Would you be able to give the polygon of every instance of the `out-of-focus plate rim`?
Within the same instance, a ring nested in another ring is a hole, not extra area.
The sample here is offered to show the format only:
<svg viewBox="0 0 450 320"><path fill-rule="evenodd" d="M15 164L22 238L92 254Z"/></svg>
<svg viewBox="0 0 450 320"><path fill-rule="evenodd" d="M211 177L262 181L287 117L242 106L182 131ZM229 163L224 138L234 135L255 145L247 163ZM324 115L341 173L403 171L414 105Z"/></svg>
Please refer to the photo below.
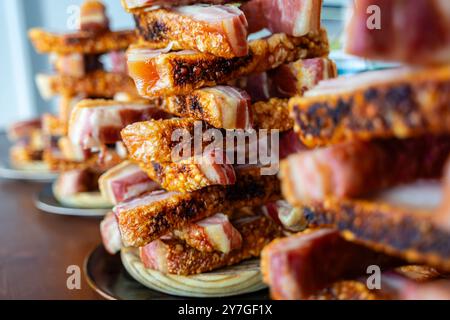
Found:
<svg viewBox="0 0 450 320"><path fill-rule="evenodd" d="M33 195L33 200L36 207L41 211L47 214L52 214L66 216L84 217L89 218L89 217L96 218L103 217L113 209L109 208L101 209L77 208L73 208L62 205L58 206L48 203L42 199L44 192L50 192L51 196L55 203L59 203L53 195L52 188L52 184L45 184L42 189Z"/></svg>
<svg viewBox="0 0 450 320"><path fill-rule="evenodd" d="M46 182L50 182L54 181L57 177L58 173L50 171L30 170L20 169L14 168L8 163L4 161L0 161L0 178L4 179L13 180L25 181L40 182L44 183Z"/></svg>

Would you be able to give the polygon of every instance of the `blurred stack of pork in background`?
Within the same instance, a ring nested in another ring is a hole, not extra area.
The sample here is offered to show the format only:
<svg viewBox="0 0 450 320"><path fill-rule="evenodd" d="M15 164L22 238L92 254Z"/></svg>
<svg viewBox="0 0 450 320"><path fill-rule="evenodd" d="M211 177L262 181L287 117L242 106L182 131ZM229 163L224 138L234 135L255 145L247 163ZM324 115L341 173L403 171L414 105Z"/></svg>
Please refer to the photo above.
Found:
<svg viewBox="0 0 450 320"><path fill-rule="evenodd" d="M65 34L52 33L41 29L30 29L29 36L37 52L49 55L55 74L38 74L35 81L43 98L48 99L59 96L58 114L44 114L40 120L42 141L42 159L51 171L61 172L54 186L54 194L61 203L68 206L93 208L112 206L99 195L97 181L100 174L123 160L127 153L121 144L109 144L97 154L82 149L80 145L74 144L68 139L68 127L70 114L75 104L83 99L90 98L129 100L137 95L133 82L127 74L125 51L136 39L135 30L115 31L110 30L106 9L102 2L87 0L81 5L79 26L77 31Z"/></svg>

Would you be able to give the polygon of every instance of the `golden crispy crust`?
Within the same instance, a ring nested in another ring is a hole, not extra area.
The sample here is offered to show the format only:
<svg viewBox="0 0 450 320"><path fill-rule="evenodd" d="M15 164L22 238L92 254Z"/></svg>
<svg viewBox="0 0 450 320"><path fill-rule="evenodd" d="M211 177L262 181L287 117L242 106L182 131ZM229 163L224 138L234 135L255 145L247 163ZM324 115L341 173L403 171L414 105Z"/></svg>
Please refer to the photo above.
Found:
<svg viewBox="0 0 450 320"><path fill-rule="evenodd" d="M233 58L235 55L231 46L227 38L220 31L209 28L205 28L203 23L184 15L163 9L149 11L141 10L133 15L136 23L137 31L146 45L152 48L165 48L170 44L174 50L184 50L189 49L212 54L216 56L227 58Z"/></svg>
<svg viewBox="0 0 450 320"><path fill-rule="evenodd" d="M368 246L374 250L398 257L415 264L426 264L444 271L450 271L450 231L433 223L432 214L415 212L412 213L406 209L395 207L385 204L362 201L340 200L329 199L322 204L307 206L303 206L299 203L295 204L302 210L311 227L329 227L336 228L341 231L344 238Z"/></svg>
<svg viewBox="0 0 450 320"><path fill-rule="evenodd" d="M157 163L149 164L142 164L141 162L140 166L142 170L146 172L151 179L157 182L164 189L168 191L174 191L183 193L196 191L215 184L208 179L197 164L183 163L165 163L161 164Z"/></svg>
<svg viewBox="0 0 450 320"><path fill-rule="evenodd" d="M233 129L247 129L244 125L243 121L239 121L241 117L245 119L251 115L236 114L234 117L234 121L224 120L224 114L227 112L236 112L243 111L242 108L238 111L231 110L227 110L229 104L218 96L215 96L214 92L214 88L204 88L199 90L196 90L186 95L177 95L159 98L155 99L155 103L162 109L170 113L180 117L201 120L216 128Z"/></svg>
<svg viewBox="0 0 450 320"><path fill-rule="evenodd" d="M124 244L131 247L142 247L166 234L172 230L181 229L191 222L197 221L220 212L229 214L242 207L250 207L259 206L272 200L278 200L280 196L280 186L277 176L257 176L252 169L237 173L237 184L230 186L212 186L195 192L184 194L176 194L164 200L122 211L118 213L118 220Z"/></svg>
<svg viewBox="0 0 450 320"><path fill-rule="evenodd" d="M255 129L268 129L266 130L276 129L282 132L291 130L294 126L294 122L290 116L289 112L288 103L287 99L273 98L266 102L258 102L252 105L253 110L254 126Z"/></svg>
<svg viewBox="0 0 450 320"><path fill-rule="evenodd" d="M263 248L272 240L283 235L280 227L271 219L264 216L261 216L250 222L235 226L242 236L242 249L234 250L227 254L216 252L201 252L189 246L181 240L163 240L166 246L166 254L168 274L189 275L199 274L223 267L234 265L244 260L257 257L259 256Z"/></svg>
<svg viewBox="0 0 450 320"><path fill-rule="evenodd" d="M114 32L107 32L94 35L89 32L85 32L81 31L76 33L68 34L57 34L45 31L41 29L35 28L29 31L29 37L36 49L40 53L48 53L69 54L73 53L88 54L100 54L109 52L126 50L129 46L129 45L137 41L137 36L134 30L130 30Z"/></svg>
<svg viewBox="0 0 450 320"><path fill-rule="evenodd" d="M45 81L51 95L56 95L54 94L72 96L81 95L88 96L93 98L97 97L102 98L112 98L119 92L130 94L132 96L137 96L135 86L131 78L130 78L125 74L107 72L98 70L98 71L91 72L81 79L69 76L62 75L40 76Z"/></svg>
<svg viewBox="0 0 450 320"><path fill-rule="evenodd" d="M295 120L295 129L304 143L310 147L327 145L353 139L367 139L393 137L403 138L428 133L449 133L450 127L450 67L442 67L415 72L403 78L396 80L370 86L344 93L333 94L302 98L298 97L291 99L289 104L292 116Z"/></svg>
<svg viewBox="0 0 450 320"><path fill-rule="evenodd" d="M131 158L136 161L148 164L155 162L164 163L169 162L173 162L172 155L172 150L181 142L177 141L172 141L172 135L175 130L180 129L187 130L192 137L194 132L195 120L187 118L180 119L158 120L136 123L126 127L121 133L122 139L127 148Z"/></svg>
<svg viewBox="0 0 450 320"><path fill-rule="evenodd" d="M207 86L213 86L254 73L258 73L273 69L283 64L301 59L324 56L329 53L327 34L324 29L316 33L311 33L303 37L297 38L290 37L284 34L276 34L266 39L260 39L250 42L248 56L229 59L218 57L205 53L182 54L170 53L151 58L145 63L150 68L153 61L158 67L160 81L164 82L165 86L158 86L153 82L141 81L139 91L143 97L152 98L164 95L180 95L187 94L197 89Z"/></svg>

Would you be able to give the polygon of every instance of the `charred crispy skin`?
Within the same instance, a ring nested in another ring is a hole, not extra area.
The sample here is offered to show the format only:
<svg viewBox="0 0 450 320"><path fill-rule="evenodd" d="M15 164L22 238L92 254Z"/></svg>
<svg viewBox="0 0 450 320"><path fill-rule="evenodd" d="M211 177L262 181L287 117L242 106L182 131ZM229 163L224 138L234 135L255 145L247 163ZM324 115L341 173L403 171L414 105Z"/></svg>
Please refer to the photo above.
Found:
<svg viewBox="0 0 450 320"><path fill-rule="evenodd" d="M134 18L137 27L137 31L141 38L145 41L145 45L154 48L165 48L170 44L174 50L183 50L190 49L211 54L215 56L226 58L232 58L236 56L245 56L249 50L240 50L241 54L237 55L227 36L223 31L214 29L206 23L194 19L188 16L166 9L158 9L149 11L141 10L134 13ZM245 30L241 30L240 39L247 43L247 27ZM241 11L242 18L246 18ZM238 21L241 19L236 17ZM245 19L245 26L247 24ZM242 19L241 23L243 25Z"/></svg>
<svg viewBox="0 0 450 320"><path fill-rule="evenodd" d="M94 35L90 32L85 32L81 31L77 33L69 34L57 34L45 31L41 29L36 28L29 31L29 37L36 49L40 53L48 53L69 54L73 53L90 54L100 54L112 51L119 51L127 49L131 43L136 42L137 36L134 30L121 31L117 32L105 32Z"/></svg>
<svg viewBox="0 0 450 320"><path fill-rule="evenodd" d="M218 181L213 181L202 171L201 166L195 163L152 163L151 165L147 164L141 164L141 169L146 172L151 179L158 182L166 191L175 191L183 193L196 191L212 185L230 185L235 183L235 179L234 169L229 165L225 164L221 165L215 164L211 164L211 166L219 167L217 171L225 176Z"/></svg>
<svg viewBox="0 0 450 320"><path fill-rule="evenodd" d="M121 0L123 8L129 12L133 12L134 10L138 10L149 7L154 6L176 6L196 4L200 2L197 0L173 0L169 1L163 0ZM232 3L236 1L232 0L202 0L201 3L210 4L215 4L213 5ZM239 2L244 2L248 0L242 0Z"/></svg>
<svg viewBox="0 0 450 320"><path fill-rule="evenodd" d="M73 77L61 75L38 75L37 80L41 93L44 98L50 98L55 95L64 95L75 96L80 94L94 98L96 97L103 98L113 98L116 93L120 92L129 94L135 97L137 96L136 90L133 81L125 74L115 73L111 73L103 71L95 71L88 74L81 79Z"/></svg>
<svg viewBox="0 0 450 320"><path fill-rule="evenodd" d="M132 48L128 51L130 76L134 78L141 96L151 98L163 95L179 95L186 94L205 86L213 86L254 73L260 73L299 59L324 56L328 54L329 49L326 31L322 30L317 33L312 33L300 38L295 38L282 34L276 34L266 39L261 39L250 42L249 47L249 52L247 56L228 59L203 53L178 54L174 52L160 55L147 59L131 62L130 55L139 55L139 47ZM146 76L151 73L155 73L153 66L157 66L159 80L155 82L153 78L146 80Z"/></svg>
<svg viewBox="0 0 450 320"><path fill-rule="evenodd" d="M269 218L262 216L258 217L239 224L234 224L236 228L242 235L242 248L234 250L227 254L223 254L219 252L201 252L189 246L181 240L157 240L163 242L162 244L165 248L165 260L167 268L166 272L170 274L187 275L199 274L223 267L234 265L244 260L258 257L265 246L273 239L282 236L282 231L280 227Z"/></svg>
<svg viewBox="0 0 450 320"><path fill-rule="evenodd" d="M273 98L266 102L258 102L252 105L253 110L254 126L255 129L264 129L271 130L275 129L282 132L291 130L294 126L294 122L289 114L288 101L287 99Z"/></svg>
<svg viewBox="0 0 450 320"><path fill-rule="evenodd" d="M43 157L43 151L41 150L34 150L27 146L16 144L18 145L13 145L10 150L10 158L13 165L19 166L23 164L25 165L26 164L35 161L42 161Z"/></svg>
<svg viewBox="0 0 450 320"><path fill-rule="evenodd" d="M411 72L407 76L391 81L387 80L383 83L364 86L357 89L333 94L323 94L317 96L291 99L289 104L292 116L295 121L295 128L303 142L310 147L321 146L338 143L346 140L394 137L403 138L428 133L448 133L450 126L450 110L448 106L450 102L450 67L442 67Z"/></svg>
<svg viewBox="0 0 450 320"><path fill-rule="evenodd" d="M283 194L287 200L293 203L298 202L307 203L315 201L322 201L328 197L345 198L356 198L394 186L415 181L421 179L439 179L450 151L450 136L444 136L424 136L407 139L381 139L369 141L358 141L343 143L325 148L310 150L289 156L286 160L282 161L280 168L280 175L282 182Z"/></svg>
<svg viewBox="0 0 450 320"><path fill-rule="evenodd" d="M270 201L280 199L280 189L279 182L276 176L256 176L253 168L237 174L237 183L232 186L212 186L195 192L184 194L175 194L167 199L147 205L138 206L134 208L117 213L123 241L127 246L136 247L142 247L166 234L171 230L182 229L190 222L194 222L221 212L225 214L230 214L241 207L258 206Z"/></svg>
<svg viewBox="0 0 450 320"><path fill-rule="evenodd" d="M212 126L216 128L233 129L251 129L253 120L251 109L250 98L247 93L239 89L227 86L217 86L210 88L204 88L194 91L187 95L178 95L155 99L158 106L168 112L184 118L190 118L204 121Z"/></svg>
<svg viewBox="0 0 450 320"><path fill-rule="evenodd" d="M196 121L188 117L183 119L173 119L135 123L126 127L121 133L123 141L127 148L131 158L135 161L150 164L153 162L165 163L176 162L172 158L172 153L176 147L187 141L172 141L172 136L175 130L186 130L192 138L194 131Z"/></svg>
<svg viewBox="0 0 450 320"><path fill-rule="evenodd" d="M311 227L331 227L340 230L344 238L367 246L377 251L401 258L415 264L426 264L444 271L450 271L450 232L433 221L432 214L415 212L385 204L379 204L365 201L337 200L330 199L319 205L309 206L303 206L297 203L308 221Z"/></svg>
<svg viewBox="0 0 450 320"><path fill-rule="evenodd" d="M181 117L187 117L198 120L203 120L215 128L234 129L249 129L247 128L241 128L226 126L222 119L222 114L218 114L216 110L212 106L210 96L201 90L197 90L188 95L172 96L161 99L159 103L161 107L169 112ZM284 132L292 129L294 125L294 120L290 117L287 99L274 98L267 101L263 101L257 102L250 106L253 120L253 129L265 129L269 130L276 129ZM221 113L228 112L223 109Z"/></svg>

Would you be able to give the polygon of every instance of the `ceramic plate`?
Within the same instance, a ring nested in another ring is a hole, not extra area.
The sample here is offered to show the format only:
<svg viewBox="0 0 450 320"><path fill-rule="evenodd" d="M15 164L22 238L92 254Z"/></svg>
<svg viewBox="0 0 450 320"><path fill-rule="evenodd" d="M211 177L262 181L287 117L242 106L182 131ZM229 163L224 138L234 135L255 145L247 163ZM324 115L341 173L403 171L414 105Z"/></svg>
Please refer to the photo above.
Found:
<svg viewBox="0 0 450 320"><path fill-rule="evenodd" d="M63 215L75 216L94 217L102 217L112 209L98 209L80 208L76 208L65 206L58 202L53 193L51 184L49 184L44 186L44 187L39 193L34 196L34 202L37 208L44 212L49 213Z"/></svg>
<svg viewBox="0 0 450 320"><path fill-rule="evenodd" d="M15 180L19 180L39 182L51 182L56 179L58 174L44 169L40 170L24 170L12 168L9 161L1 160L0 163L0 178Z"/></svg>
<svg viewBox="0 0 450 320"><path fill-rule="evenodd" d="M101 244L92 252L88 256L85 261L84 270L87 281L91 288L103 297L112 300L166 300L187 299L166 294L153 290L149 289L135 280L126 270L122 263L120 254L112 256L106 252ZM265 300L269 299L269 291L265 289L254 293L231 297L228 299L249 300Z"/></svg>

